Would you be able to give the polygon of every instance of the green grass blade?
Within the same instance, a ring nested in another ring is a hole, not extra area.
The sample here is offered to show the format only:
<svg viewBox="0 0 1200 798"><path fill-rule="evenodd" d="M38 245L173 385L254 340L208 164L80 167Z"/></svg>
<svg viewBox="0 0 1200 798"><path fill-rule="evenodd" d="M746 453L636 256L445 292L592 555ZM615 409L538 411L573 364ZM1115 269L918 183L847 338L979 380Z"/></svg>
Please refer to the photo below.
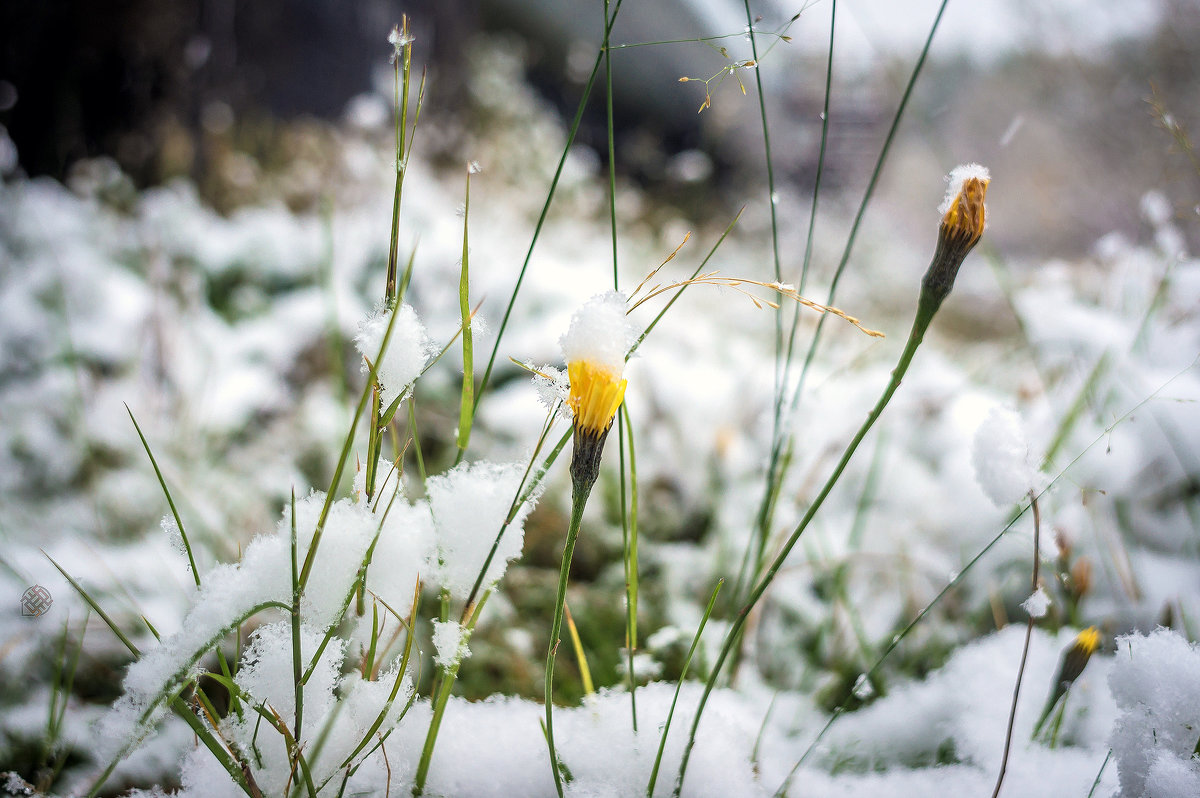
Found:
<svg viewBox="0 0 1200 798"><path fill-rule="evenodd" d="M151 463L180 533L194 581L197 588L201 587L201 578L195 560L190 542L183 523L161 470L144 434L141 428L128 405L124 405L146 453Z"/></svg>
<svg viewBox="0 0 1200 798"><path fill-rule="evenodd" d="M602 48L597 54L596 60L582 94L554 175L536 225L533 236L527 251L496 336L495 342L475 398L477 405L488 384L500 346L535 248L547 217L569 154L575 140L605 53ZM617 0L606 27L605 36L610 32L620 10L623 0Z"/></svg>
<svg viewBox="0 0 1200 798"><path fill-rule="evenodd" d="M456 462L461 460L468 446L475 408L474 394L473 339L471 327L471 310L469 302L469 240L470 176L474 167L469 167L467 173L463 219L463 231L462 254L459 285L459 301L461 320L463 366L462 367L462 391L457 441L458 453Z"/></svg>
<svg viewBox="0 0 1200 798"><path fill-rule="evenodd" d="M669 711L661 732L659 745L646 791L647 798L652 798L673 716L680 693L699 643L706 624L711 615L719 593L724 583L724 579L719 579L714 589L693 639L676 685Z"/></svg>
<svg viewBox="0 0 1200 798"><path fill-rule="evenodd" d="M54 566L91 608L105 623L114 634L126 647L135 658L140 658L140 651L119 628L113 620L75 579L68 574L50 555L43 550L43 554Z"/></svg>

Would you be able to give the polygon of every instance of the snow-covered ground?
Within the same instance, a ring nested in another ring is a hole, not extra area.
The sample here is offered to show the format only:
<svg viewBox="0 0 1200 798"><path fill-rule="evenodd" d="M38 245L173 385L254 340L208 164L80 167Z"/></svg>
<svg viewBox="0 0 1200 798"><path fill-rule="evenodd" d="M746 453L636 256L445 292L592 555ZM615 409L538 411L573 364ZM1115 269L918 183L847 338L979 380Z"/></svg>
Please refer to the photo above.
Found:
<svg viewBox="0 0 1200 798"><path fill-rule="evenodd" d="M1164 197L1148 193L1139 210L1152 234L1142 241L1110 234L1082 258L1018 264L984 245L972 253L900 389L751 617L740 668L717 689L702 721L682 794L828 796L986 794L996 782L1022 649L1033 552L1033 515L995 484L1014 475L998 458L1028 463L1040 496L1042 586L1049 601L1032 634L1003 791L1006 795L1200 795L1200 650L1200 542L1195 505L1200 445L1200 270ZM263 200L219 216L187 181L138 192L106 161L88 163L69 186L7 172L0 192L0 595L0 766L34 783L64 753L56 794L82 793L114 755L128 752L109 784L213 796L244 794L178 717L161 723L160 691L187 683L197 666L220 673L208 642L255 605L290 602L291 495L297 496L298 558L303 561L364 381L353 339L372 350L380 330L361 327L382 299L391 210L392 156L383 99L365 97L333 135L326 208L297 211ZM419 572L432 608L444 586L457 616L481 561L468 532L499 525L547 416L534 380L509 360L563 366L559 340L578 306L613 286L605 182L586 151L571 156L502 341L464 465L452 470L462 354L457 342L416 381L416 415L432 473L424 483L410 451L402 491L382 521L345 479L325 525L298 640L308 659L339 615L366 549L379 534L367 585L381 602L338 626L305 688L305 745L314 781L336 795L353 749L378 716L393 733L346 782L346 794L410 794L433 712L428 673L453 665L475 691L535 694L548 633L547 599L571 502L565 456L551 468L536 508L512 522L526 542L483 609L466 654L457 625L420 626L409 674L399 672L404 639L390 613L405 616ZM731 289L694 285L671 308L628 365L626 401L636 452L643 618L635 672L664 679L637 689L637 734L621 671L610 669L596 694L554 713L568 795L644 795L682 660L718 578L730 596L752 536L772 437L774 316ZM887 335L879 341L832 317L789 428L789 465L770 527L769 553L791 533L885 385L903 346L939 218L931 206L919 249L891 241L861 241L835 304ZM474 145L469 222L476 375L491 352L566 132L505 65L496 62L472 88L491 125ZM431 352L458 333L465 173L426 162L419 142L443 132L426 122L405 178L399 252L415 262L396 341L412 357L384 387L399 391ZM555 791L537 699L500 694L481 702L450 698L427 779L437 795L550 795ZM580 535L585 564L568 594L589 658L605 662L623 647L624 596L616 432ZM725 224L693 225L623 182L618 188L620 289L630 291L692 233L655 282L685 279L715 244ZM295 708L290 615L274 607L245 624L236 687L291 725ZM272 796L296 783L281 736L248 709L221 722L221 735ZM765 190L707 266L729 277L773 280ZM1055 731L1030 739L1065 650L1091 625L1104 641L1071 687ZM655 794L670 794L702 686L689 679L674 711ZM197 588L177 529L130 415L146 435L186 528L203 586ZM691 675L706 675L737 608L731 602L709 620ZM50 559L83 585L143 653L138 665L60 574ZM823 301L842 241L822 240L805 295ZM37 583L53 595L51 611L35 619L18 614L22 592ZM375 610L384 616L381 647L362 675ZM63 663L82 644L78 680L62 699ZM640 331L663 306L665 297L630 314ZM786 253L784 281L798 282L799 251ZM361 423L348 468L367 461ZM929 173L922 194L940 194L942 173ZM799 328L801 352L816 325L814 313Z"/></svg>

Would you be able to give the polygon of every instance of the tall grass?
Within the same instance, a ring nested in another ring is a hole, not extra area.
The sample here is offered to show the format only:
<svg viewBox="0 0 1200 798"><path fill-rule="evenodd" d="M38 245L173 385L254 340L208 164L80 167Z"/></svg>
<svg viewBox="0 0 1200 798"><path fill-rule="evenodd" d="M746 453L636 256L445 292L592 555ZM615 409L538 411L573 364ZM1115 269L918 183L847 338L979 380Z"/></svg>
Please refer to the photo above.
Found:
<svg viewBox="0 0 1200 798"><path fill-rule="evenodd" d="M423 448L415 383L386 405L380 374L408 285L416 278L413 253L401 273L404 187L425 93L424 73L413 98L413 43L405 24L397 33L395 60L394 182L382 305L392 313L379 350L366 358L366 376L314 527L301 529L294 491L290 504L289 580L287 600L266 600L226 617L218 631L190 650L136 718L140 730L166 708L182 719L243 794L261 797L266 737L286 750L286 796L342 795L353 777L378 753L390 772L385 742L417 702L427 702L429 713L411 782L413 796L431 792L439 741L464 662L461 656L435 659L420 647L430 639L429 624L457 624L463 649L471 642L496 587L487 577L506 535L543 488L573 433L560 431L559 407L552 407L534 441L505 516L465 598L442 585L433 610L421 608L428 589L419 579L408 606L393 607L372 591L374 575L388 564L373 560L386 522L405 502L402 478L424 492L441 464ZM873 407L811 497L796 526L773 548L774 516L790 463L794 421L822 336L835 296L948 2L942 2L891 120L830 281L824 309L803 355L799 300L789 315L782 300L775 306L771 426L760 495L736 573L720 575L703 586L707 597L677 678L668 714L660 729L639 722L636 656L639 649L639 505L637 408L621 407L615 421L617 499L621 530L624 613L619 638L608 642L624 656L632 735L653 741L656 752L644 793L652 797L660 786L673 724L687 723L687 738L671 785L675 796L687 793L687 768L713 691L734 682L739 661L754 654L745 638L746 625L831 493L844 481L847 467L897 393L950 286L942 275L950 259L943 229L903 350ZM607 202L613 290L621 290L613 65L622 49L668 42L613 43L609 40L622 3L604 0L601 41L482 374L477 377L470 258L471 174L466 175L458 288L458 328L425 369L431 368L457 341L462 352L452 469L468 460L479 409L488 396L493 370L595 84L603 74L607 167ZM748 1L744 3L751 58L727 69L754 68L770 223L772 283L716 279L705 268L738 222L740 211L685 280L648 290L664 304L628 350L633 355L687 288L696 284L765 285L798 300L779 286L785 278L769 107L763 79L772 62L759 46L762 35L780 41L799 13L776 32L761 31ZM302 645L312 620L307 604L330 553L321 543L360 445L366 452L361 490L376 528L349 587L311 652ZM366 644L346 654L363 681L383 683L386 702L332 768L324 756L343 709L334 710L316 729L306 725L306 689L314 680L324 654L353 642L350 626L369 619ZM567 604L573 552L582 530L587 492L574 494L558 570L558 593L543 671L547 761L559 796L566 794L572 774L555 741L554 712L557 646L565 619L586 695L595 693L583 639ZM226 656L231 636L239 647L243 628L275 617L287 619L293 710L288 718L239 683L240 652ZM1039 516L1036 494L880 652L866 636L849 593L845 565L833 568L834 604L849 614L856 632L863 681L874 683L885 660L1030 509ZM799 278L800 292L809 283L833 102L834 43L838 12L833 0L818 159ZM59 734L82 643L72 652L64 628L45 736L52 744ZM205 588L183 517L146 436L130 410L129 416L178 529L196 590ZM1105 372L1100 359L1043 455L1047 468L1059 459L1083 410L1085 396ZM852 551L860 538L887 446L879 440L866 483L860 487L851 539ZM136 660L144 656L132 638L77 579L53 564ZM783 796L814 748L852 702L846 694L777 791ZM675 719L686 681L703 680L699 701L691 717ZM89 789L96 796L137 740L132 738L104 765ZM715 660L708 662L702 634L714 616L725 622ZM256 730L249 747L234 740L231 725L253 719ZM225 709L204 690L212 683L229 693ZM48 745L42 766L53 774L62 766ZM726 576L737 578L724 606L718 600ZM435 672L427 685L410 677L427 665ZM1017 699L1015 690L1004 757L1007 763ZM216 673L201 669L209 654L218 661ZM706 80L704 109L714 102ZM956 256L954 273L974 241ZM1034 587L1039 586L1035 543Z"/></svg>

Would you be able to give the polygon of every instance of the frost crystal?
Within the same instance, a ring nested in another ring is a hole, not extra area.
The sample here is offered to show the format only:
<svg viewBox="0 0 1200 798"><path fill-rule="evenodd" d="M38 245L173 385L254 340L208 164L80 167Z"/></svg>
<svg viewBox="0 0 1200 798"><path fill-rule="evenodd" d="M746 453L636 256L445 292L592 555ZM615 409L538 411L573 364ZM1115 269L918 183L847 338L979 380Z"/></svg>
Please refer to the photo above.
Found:
<svg viewBox="0 0 1200 798"><path fill-rule="evenodd" d="M1041 586L1020 605L1033 618L1040 618L1044 617L1051 602L1050 598Z"/></svg>
<svg viewBox="0 0 1200 798"><path fill-rule="evenodd" d="M537 391L539 401L549 412L557 406L560 415L569 421L570 412L566 404L569 392L569 382L567 372L548 365L539 368L533 378L534 386Z"/></svg>
<svg viewBox="0 0 1200 798"><path fill-rule="evenodd" d="M181 531L173 515L164 515L160 521L160 527L167 536L173 549L181 555L186 556L186 549Z"/></svg>
<svg viewBox="0 0 1200 798"><path fill-rule="evenodd" d="M623 370L626 354L636 338L636 332L626 316L626 297L621 293L610 291L592 298L573 314L567 334L561 336L560 345L566 362L589 362L596 366L605 367L618 376Z"/></svg>
<svg viewBox="0 0 1200 798"><path fill-rule="evenodd" d="M1036 488L1036 471L1029 461L1029 450L1023 434L1018 416L1012 411L994 408L978 429L974 438L973 461L977 482L986 494L997 506L1002 508L1018 501L1031 490Z"/></svg>
<svg viewBox="0 0 1200 798"><path fill-rule="evenodd" d="M396 318L386 350L377 364L376 373L382 388L381 399L384 406L390 406L418 377L428 361L430 354L430 344L423 326L411 306L404 304L396 312ZM374 313L361 323L355 340L356 348L364 358L363 371L369 371L366 361L376 362L379 357L392 313L380 310Z"/></svg>

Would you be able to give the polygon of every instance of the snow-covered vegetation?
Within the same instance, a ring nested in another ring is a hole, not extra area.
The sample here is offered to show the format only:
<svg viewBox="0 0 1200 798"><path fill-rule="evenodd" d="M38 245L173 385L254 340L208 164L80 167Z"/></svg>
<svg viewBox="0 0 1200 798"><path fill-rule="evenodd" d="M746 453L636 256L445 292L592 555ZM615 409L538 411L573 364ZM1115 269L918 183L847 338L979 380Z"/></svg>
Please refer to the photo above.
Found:
<svg viewBox="0 0 1200 798"><path fill-rule="evenodd" d="M416 119L419 72L407 68L412 38L396 35L397 77L410 99L399 145L386 108L393 86L359 99L323 143L325 182L301 159L274 178L277 186L319 184L320 201L298 209L268 195L219 215L187 180L138 191L110 161L83 162L68 185L25 177L0 157L0 586L13 611L0 616L0 764L9 794L585 796L876 796L881 795L1196 796L1200 791L1200 532L1196 487L1200 474L1200 268L1168 199L1144 196L1145 241L1110 233L1080 258L1022 263L988 244L1005 217L1002 170L957 169L943 208L934 209L950 159L913 194L933 199L911 246L867 226L856 250L846 238L852 207L806 258L802 236L778 233L778 215L796 202L762 190L735 219L690 223L643 191L607 175L521 80L517 61L497 47L469 87L485 121L462 168L434 164L421 148L449 118ZM50 613L22 618L19 597L35 583L54 596ZM945 254L956 228L970 234L964 250ZM730 59L752 95L752 68ZM982 200L993 182L985 233Z"/></svg>

